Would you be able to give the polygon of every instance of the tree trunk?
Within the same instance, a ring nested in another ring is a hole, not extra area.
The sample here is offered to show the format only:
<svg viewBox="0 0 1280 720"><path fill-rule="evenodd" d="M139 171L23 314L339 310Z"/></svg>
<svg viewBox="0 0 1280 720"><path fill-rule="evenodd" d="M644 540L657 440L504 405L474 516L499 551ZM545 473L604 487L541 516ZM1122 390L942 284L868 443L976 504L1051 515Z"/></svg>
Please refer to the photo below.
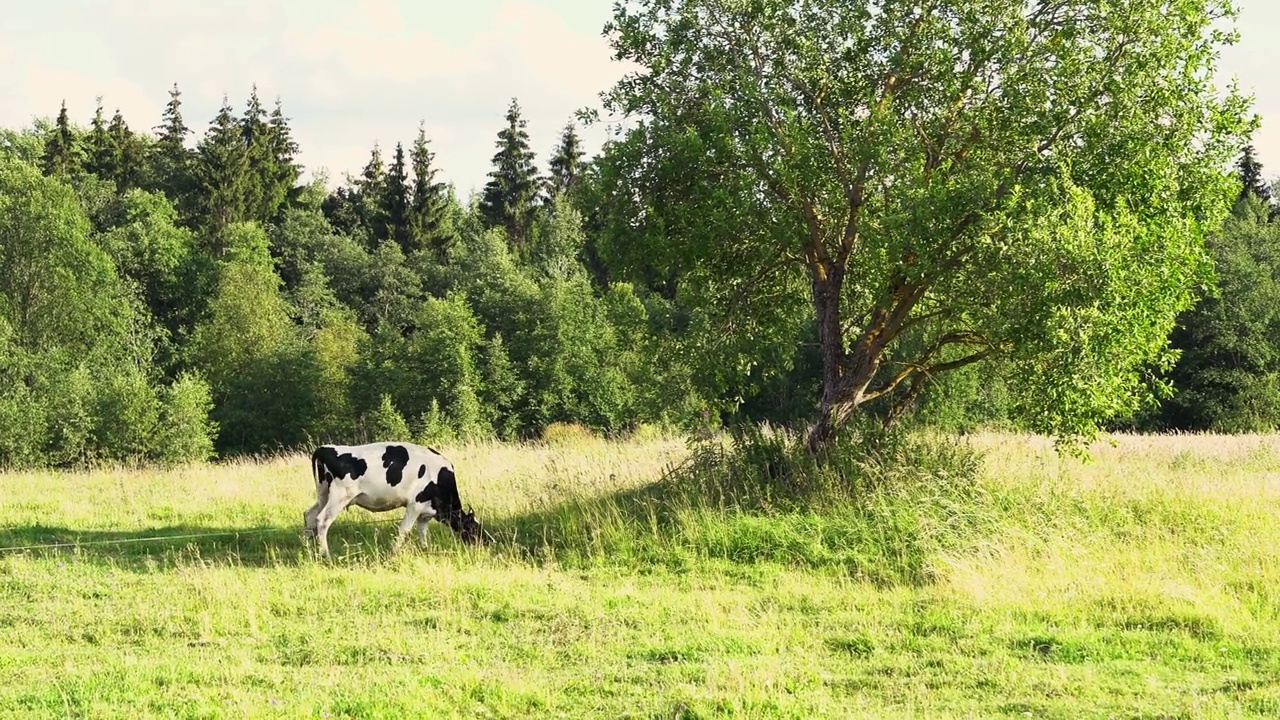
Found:
<svg viewBox="0 0 1280 720"><path fill-rule="evenodd" d="M810 430L807 437L807 448L810 454L816 455L824 448L836 429L843 425L855 409L856 405L850 402L828 401L828 393L824 390L819 417Z"/></svg>
<svg viewBox="0 0 1280 720"><path fill-rule="evenodd" d="M918 295L901 294L905 286L901 285L890 295L891 300L874 309L856 342L846 351L839 311L840 296L839 275L833 274L837 282L827 282L820 273L814 280L814 297L822 364L822 379L823 385L819 417L808 434L807 443L810 454L817 454L830 439L832 435L862 404L881 393L868 394L867 389L879 369L884 350L898 331Z"/></svg>
<svg viewBox="0 0 1280 720"><path fill-rule="evenodd" d="M823 266L819 265L813 280L814 305L818 329L818 337L822 367L822 392L819 418L810 430L806 444L810 453L815 454L825 445L836 428L845 422L856 406L843 397L847 392L843 386L843 367L846 354L840 320L840 295L842 278L839 272L826 273Z"/></svg>

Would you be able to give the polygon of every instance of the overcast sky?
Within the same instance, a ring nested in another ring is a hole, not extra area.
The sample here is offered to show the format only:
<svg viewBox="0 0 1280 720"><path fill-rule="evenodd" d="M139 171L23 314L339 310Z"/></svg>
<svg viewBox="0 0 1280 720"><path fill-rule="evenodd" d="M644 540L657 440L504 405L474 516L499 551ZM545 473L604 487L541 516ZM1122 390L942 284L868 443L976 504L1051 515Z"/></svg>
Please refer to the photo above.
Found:
<svg viewBox="0 0 1280 720"><path fill-rule="evenodd" d="M388 157L397 140L409 145L423 120L445 179L455 182L462 197L483 185L508 101L517 96L524 110L538 164L542 169L563 125L622 74L600 32L611 11L612 0L463 0L455 3L394 0L7 0L0 26L0 126L27 125L35 116L54 116L64 98L75 120L87 123L101 94L108 116L118 107L135 130L156 126L173 82L183 91L185 119L201 133L227 93L239 113L254 81L265 101L280 96L302 149L301 161L310 172L327 167L332 182L361 169L375 140ZM1226 50L1220 63L1224 80L1236 74L1246 92L1253 92L1264 125L1254 139L1268 176L1280 174L1280 63L1268 44L1280 36L1280 0L1240 0L1242 43ZM585 136L594 152L604 135L598 129Z"/></svg>

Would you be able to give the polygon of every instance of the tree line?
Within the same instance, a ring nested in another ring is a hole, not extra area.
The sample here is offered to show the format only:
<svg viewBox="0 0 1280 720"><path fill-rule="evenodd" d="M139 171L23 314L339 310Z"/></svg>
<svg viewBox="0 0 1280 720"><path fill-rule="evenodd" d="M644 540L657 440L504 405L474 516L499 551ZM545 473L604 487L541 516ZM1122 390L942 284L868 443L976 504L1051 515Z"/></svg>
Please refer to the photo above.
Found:
<svg viewBox="0 0 1280 720"><path fill-rule="evenodd" d="M578 423L610 435L652 424L686 431L744 421L806 426L813 452L853 417L930 423L953 431L994 424L1071 438L1098 428L1253 430L1280 426L1280 330L1276 211L1252 147L1227 171L1255 124L1236 94L1219 97L1187 78L1212 77L1212 56L1199 50L1212 14L1205 6L1173 17L1136 5L1117 15L1099 0L1070 0L1071 13L987 16L902 6L864 17L833 0L817 14L781 12L782 0L726 10L702 0L619 9L608 28L619 56L642 67L604 95L606 109L648 118L589 157L570 121L541 166L516 99L496 131L488 183L465 200L444 181L422 124L408 143L372 147L365 167L330 190L323 178L302 183L301 153L279 99L269 111L253 87L240 112L226 99L196 138L174 84L158 126L141 132L100 105L86 126L72 121L64 104L55 120L0 131L0 465L67 466L97 460L186 461L332 441L395 437L425 441L537 438L551 423ZM1097 48L1113 48L1109 63L1096 63Z"/></svg>
<svg viewBox="0 0 1280 720"><path fill-rule="evenodd" d="M460 202L452 186L440 181L434 153L421 125L408 150L398 141L388 159L376 143L364 168L330 192L322 179L300 184L299 150L279 100L268 114L254 87L240 114L226 100L193 146L176 84L155 133L133 131L118 111L106 122L101 104L86 128L72 122L64 105L55 120L0 134L0 248L6 272L0 282L0 464L62 466L97 460L177 461L334 441L393 436L430 440L533 437L553 422L580 423L602 432L620 432L642 423L689 424L709 407L677 363L666 361L648 330L679 315L674 303L605 278L591 251L581 186L588 169L574 123L568 123L540 174L518 102L513 99L496 139L492 173L482 195Z"/></svg>

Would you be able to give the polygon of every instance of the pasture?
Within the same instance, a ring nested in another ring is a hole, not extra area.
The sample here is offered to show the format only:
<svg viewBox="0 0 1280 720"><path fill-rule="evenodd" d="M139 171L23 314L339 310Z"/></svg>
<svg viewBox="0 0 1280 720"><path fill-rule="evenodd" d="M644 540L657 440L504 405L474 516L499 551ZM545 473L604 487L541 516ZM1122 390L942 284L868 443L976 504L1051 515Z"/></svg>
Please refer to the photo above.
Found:
<svg viewBox="0 0 1280 720"><path fill-rule="evenodd" d="M981 466L966 472L963 446L919 471L896 471L893 458L882 458L877 481L850 492L811 488L801 504L759 482L660 480L692 452L683 440L657 437L614 442L578 437L551 444L441 447L456 464L461 495L499 540L492 548L466 549L436 522L425 550L411 536L399 555L387 554L397 515L348 509L331 529L332 562L315 561L301 542L302 513L313 500L308 458L302 455L172 470L0 474L0 547L76 543L79 547L0 552L0 717L20 718L463 717L540 718L886 717L1199 718L1276 716L1280 705L1280 436L1109 437L1093 446L1091 462L1058 457L1043 439L993 433L963 440L984 451Z"/></svg>

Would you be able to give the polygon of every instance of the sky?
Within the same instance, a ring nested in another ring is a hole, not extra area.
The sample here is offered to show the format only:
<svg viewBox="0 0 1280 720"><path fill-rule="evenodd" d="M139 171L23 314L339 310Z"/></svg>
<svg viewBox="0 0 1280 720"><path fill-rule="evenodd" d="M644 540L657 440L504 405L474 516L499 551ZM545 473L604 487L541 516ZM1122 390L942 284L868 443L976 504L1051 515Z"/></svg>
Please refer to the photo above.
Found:
<svg viewBox="0 0 1280 720"><path fill-rule="evenodd" d="M239 114L254 82L267 104L279 97L299 143L306 174L326 171L331 186L364 166L376 141L388 159L397 141L409 148L422 121L444 180L455 183L462 198L483 187L510 99L519 100L539 167L544 169L564 125L583 107L598 105L598 96L628 69L615 61L601 29L611 14L612 0L306 0L10 0L0 23L0 127L27 126L36 116L53 117L64 100L74 121L87 125L101 94L108 118L117 107L135 130L158 126L171 86L179 84L186 122L201 134L227 94ZM1280 33L1280 0L1239 0L1241 43L1224 49L1219 64L1221 82L1237 77L1264 123L1253 139L1268 177L1280 172L1280 53L1270 48ZM599 126L581 131L589 154L597 150L606 130Z"/></svg>

